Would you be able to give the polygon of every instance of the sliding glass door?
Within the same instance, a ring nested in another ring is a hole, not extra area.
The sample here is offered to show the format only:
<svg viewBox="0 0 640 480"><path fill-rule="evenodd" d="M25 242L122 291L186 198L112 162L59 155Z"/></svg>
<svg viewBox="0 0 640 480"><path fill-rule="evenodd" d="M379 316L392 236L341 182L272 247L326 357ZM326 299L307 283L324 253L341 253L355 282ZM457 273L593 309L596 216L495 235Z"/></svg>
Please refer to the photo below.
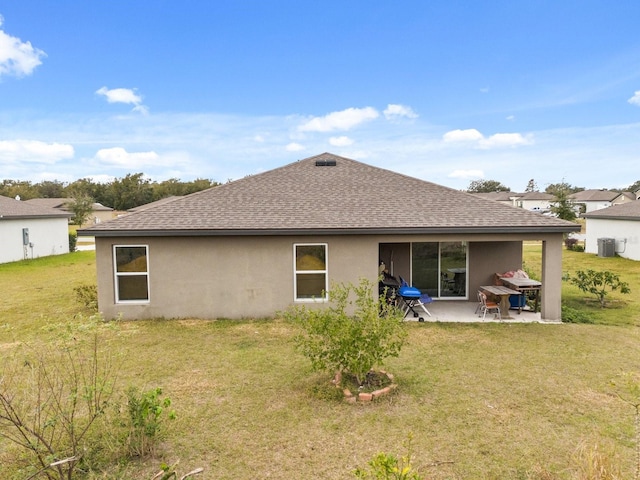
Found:
<svg viewBox="0 0 640 480"><path fill-rule="evenodd" d="M417 242L411 244L411 255L412 285L433 297L444 298L450 297L455 298L466 297L467 242Z"/></svg>

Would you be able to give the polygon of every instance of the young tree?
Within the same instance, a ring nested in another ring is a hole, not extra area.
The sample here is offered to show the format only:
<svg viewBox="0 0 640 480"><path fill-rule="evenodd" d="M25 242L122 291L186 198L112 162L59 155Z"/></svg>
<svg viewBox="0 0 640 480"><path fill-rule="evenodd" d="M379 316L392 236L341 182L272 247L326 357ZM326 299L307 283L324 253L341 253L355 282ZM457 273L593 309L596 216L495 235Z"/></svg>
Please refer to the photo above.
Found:
<svg viewBox="0 0 640 480"><path fill-rule="evenodd" d="M577 216L575 203L569 198L570 192L567 188L559 188L555 193L556 200L551 203L550 210L559 218L570 221L576 221Z"/></svg>
<svg viewBox="0 0 640 480"><path fill-rule="evenodd" d="M580 270L575 272L575 276L568 276L568 280L575 285L582 291L594 295L598 300L603 309L606 305L606 296L612 291L619 290L621 294L626 294L630 293L630 289L627 283L620 280L619 276L609 271L596 271L589 269L585 271Z"/></svg>
<svg viewBox="0 0 640 480"><path fill-rule="evenodd" d="M102 438L98 420L106 414L113 394L113 386L118 374L113 359L96 332L85 340L79 334L73 340L43 349L30 349L15 358L3 359L0 386L0 436L19 447L31 460L31 468L36 470L29 478L46 478L50 480L68 480L76 477L75 473L83 463L103 445L96 444L96 440Z"/></svg>
<svg viewBox="0 0 640 480"><path fill-rule="evenodd" d="M538 192L539 190L537 185L534 179L530 179L525 189L525 193Z"/></svg>
<svg viewBox="0 0 640 480"><path fill-rule="evenodd" d="M93 200L90 196L82 195L71 200L66 204L68 209L74 214L71 220L72 223L79 226L83 225L89 218L93 211Z"/></svg>
<svg viewBox="0 0 640 480"><path fill-rule="evenodd" d="M507 192L511 190L499 182L495 180L475 180L470 182L469 186L467 189L468 192L473 193L485 193L500 192L502 191Z"/></svg>
<svg viewBox="0 0 640 480"><path fill-rule="evenodd" d="M367 374L373 367L378 365L387 357L398 356L407 336L402 313L398 308L386 302L384 298L373 294L375 285L363 278L357 286L350 284L333 284L328 296L333 306L323 309L309 309L302 306L293 307L284 313L284 317L301 328L301 332L295 339L296 346L311 362L314 370L326 370L333 373L341 372L353 375L359 385L363 385ZM348 311L355 305L355 311L352 315ZM350 300L351 292L355 294L355 301Z"/></svg>

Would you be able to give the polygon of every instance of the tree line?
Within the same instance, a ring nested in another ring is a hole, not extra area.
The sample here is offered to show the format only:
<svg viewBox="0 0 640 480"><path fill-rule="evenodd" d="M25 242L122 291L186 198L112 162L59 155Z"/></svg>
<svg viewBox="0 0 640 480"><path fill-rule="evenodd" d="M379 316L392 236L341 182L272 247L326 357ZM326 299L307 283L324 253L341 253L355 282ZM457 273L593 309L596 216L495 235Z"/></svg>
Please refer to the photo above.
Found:
<svg viewBox="0 0 640 480"><path fill-rule="evenodd" d="M466 191L470 193L481 193L508 192L513 190L496 180L487 180L481 179L471 181ZM574 186L564 181L547 185L544 192L556 196L560 193L569 195L575 193L586 190L585 188ZM626 188L622 189L613 188L608 190L619 192L637 192L640 188L640 180L637 180ZM536 192L540 191L534 179L530 179L524 193Z"/></svg>
<svg viewBox="0 0 640 480"><path fill-rule="evenodd" d="M171 196L181 196L219 185L219 183L209 179L198 179L186 182L173 178L159 182L152 181L145 177L143 173L135 173L104 183L95 182L89 178L83 178L70 183L54 180L35 183L28 181L11 180L5 179L0 184L0 195L12 198L18 197L22 200L27 200L35 198L68 198L78 202L96 202L116 210L126 210Z"/></svg>

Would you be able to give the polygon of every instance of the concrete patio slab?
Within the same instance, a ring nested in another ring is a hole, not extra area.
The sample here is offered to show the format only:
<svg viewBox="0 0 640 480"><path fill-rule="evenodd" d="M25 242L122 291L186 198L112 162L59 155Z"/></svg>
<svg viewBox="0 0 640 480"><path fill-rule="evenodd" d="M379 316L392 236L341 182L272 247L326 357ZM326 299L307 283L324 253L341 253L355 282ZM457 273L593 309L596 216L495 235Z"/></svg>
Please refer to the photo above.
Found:
<svg viewBox="0 0 640 480"><path fill-rule="evenodd" d="M432 316L424 314L417 318L413 318L410 314L406 319L408 321L419 321L420 317L426 322L450 322L473 323L489 323L493 322L502 323L530 323L561 324L561 322L555 321L543 321L539 312L510 310L508 314L510 318L496 319L493 314L488 314L484 320L475 313L477 302L461 301L435 300L426 306Z"/></svg>

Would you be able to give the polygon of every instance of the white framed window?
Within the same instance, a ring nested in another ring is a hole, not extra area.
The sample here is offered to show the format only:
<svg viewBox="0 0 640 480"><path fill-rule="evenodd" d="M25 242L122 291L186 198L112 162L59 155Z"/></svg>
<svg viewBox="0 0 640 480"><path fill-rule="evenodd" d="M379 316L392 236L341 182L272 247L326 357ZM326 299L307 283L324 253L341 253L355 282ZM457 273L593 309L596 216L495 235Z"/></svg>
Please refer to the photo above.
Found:
<svg viewBox="0 0 640 480"><path fill-rule="evenodd" d="M294 299L297 301L326 301L328 298L328 244L320 243L312 244L294 244Z"/></svg>
<svg viewBox="0 0 640 480"><path fill-rule="evenodd" d="M149 291L149 278L148 245L114 245L113 250L115 290L115 299L116 303L148 303L150 298Z"/></svg>

